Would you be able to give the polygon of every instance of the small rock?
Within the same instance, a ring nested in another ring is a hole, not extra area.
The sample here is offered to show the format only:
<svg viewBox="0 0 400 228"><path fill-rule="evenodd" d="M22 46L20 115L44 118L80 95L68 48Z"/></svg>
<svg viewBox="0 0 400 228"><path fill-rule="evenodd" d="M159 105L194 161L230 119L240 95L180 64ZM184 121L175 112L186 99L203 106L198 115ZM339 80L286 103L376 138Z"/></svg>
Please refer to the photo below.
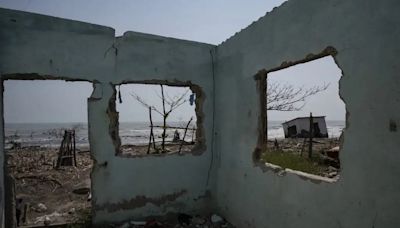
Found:
<svg viewBox="0 0 400 228"><path fill-rule="evenodd" d="M44 224L45 226L49 226L51 224L51 220L49 216L45 216L44 220Z"/></svg>
<svg viewBox="0 0 400 228"><path fill-rule="evenodd" d="M76 211L75 208L71 208L68 212L70 214L76 213L74 212Z"/></svg>
<svg viewBox="0 0 400 228"><path fill-rule="evenodd" d="M284 176L286 173L287 172L283 169L282 169L278 172L278 176Z"/></svg>
<svg viewBox="0 0 400 228"><path fill-rule="evenodd" d="M332 178L333 177L337 176L338 172L330 172L328 175L328 177Z"/></svg>
<svg viewBox="0 0 400 228"><path fill-rule="evenodd" d="M41 203L37 204L37 205L34 209L35 211L40 213L43 212L47 211L47 208L45 204Z"/></svg>
<svg viewBox="0 0 400 228"><path fill-rule="evenodd" d="M330 166L328 168L328 172L336 172L338 169L334 167Z"/></svg>
<svg viewBox="0 0 400 228"><path fill-rule="evenodd" d="M213 214L211 217L211 222L214 223L218 223L223 221L223 218L216 214Z"/></svg>

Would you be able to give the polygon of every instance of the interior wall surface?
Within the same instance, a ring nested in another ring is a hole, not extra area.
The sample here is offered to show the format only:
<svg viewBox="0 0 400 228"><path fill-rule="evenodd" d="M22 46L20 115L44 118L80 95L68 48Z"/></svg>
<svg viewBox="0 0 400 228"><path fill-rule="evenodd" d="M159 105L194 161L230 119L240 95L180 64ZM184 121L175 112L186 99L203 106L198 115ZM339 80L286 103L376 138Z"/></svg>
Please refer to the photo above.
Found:
<svg viewBox="0 0 400 228"><path fill-rule="evenodd" d="M178 212L197 212L206 210L210 203L210 191L213 181L208 173L211 158L212 104L213 97L212 82L212 60L210 53L212 45L132 32L128 32L116 39L114 29L86 23L12 10L0 9L0 72L2 79L48 79L83 80L92 82L94 86L93 94L88 99L88 111L89 137L94 165L91 176L92 182L93 223L97 224L127 220L134 218ZM202 94L202 106L199 113L202 117L202 124L205 141L202 154L191 154L129 158L116 156L116 150L111 132L119 114L112 108L115 97L115 85L127 82L146 82L176 84L193 84L200 87ZM0 174L1 214L4 213L4 185L3 181L4 161L4 131L0 131ZM0 114L4 113L1 105ZM3 120L0 126L4 129Z"/></svg>
<svg viewBox="0 0 400 228"><path fill-rule="evenodd" d="M217 57L215 101L216 143L215 148L218 153L218 171L216 196L219 212L239 227L400 227L400 219L398 215L400 208L400 168L398 164L400 160L400 76L399 47L400 33L400 2L393 0L378 1L366 0L349 1L345 0L289 0L217 47ZM346 105L347 113L347 127L342 137L340 180L335 183L329 183L302 177L292 173L279 175L253 160L253 154L258 144L259 124L261 112L258 87L254 76L261 70L268 70L306 59L312 59L314 55L321 54L328 46L337 50L335 61L344 73L340 81L340 95Z"/></svg>

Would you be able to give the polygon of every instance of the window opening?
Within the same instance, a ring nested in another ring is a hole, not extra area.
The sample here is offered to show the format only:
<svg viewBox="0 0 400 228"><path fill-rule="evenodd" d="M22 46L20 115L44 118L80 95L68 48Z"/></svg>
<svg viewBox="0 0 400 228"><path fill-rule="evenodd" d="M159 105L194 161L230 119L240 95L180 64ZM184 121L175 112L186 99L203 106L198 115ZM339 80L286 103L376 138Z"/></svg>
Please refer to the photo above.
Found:
<svg viewBox="0 0 400 228"><path fill-rule="evenodd" d="M329 178L339 178L340 162L339 158L340 150L340 137L345 126L345 105L339 96L339 81L342 74L340 69L336 64L332 56L328 56L319 59L270 72L266 76L266 88L265 92L266 102L264 109L267 113L266 149L261 156L261 160L281 167L308 173Z"/></svg>
<svg viewBox="0 0 400 228"><path fill-rule="evenodd" d="M121 140L121 144L119 154L126 156L138 156L160 154L187 153L192 151L196 144L197 119L196 112L196 94L191 90L190 86L173 86L158 84L125 84L117 86L118 94L117 110L119 114L119 135Z"/></svg>
<svg viewBox="0 0 400 228"><path fill-rule="evenodd" d="M6 187L10 193L8 200L13 201L6 204L14 206L7 216L10 220L15 217L16 226L32 226L62 223L90 222L91 208L90 174L93 162L90 153L90 148L88 138L87 111L87 98L90 96L93 84L86 82L45 81L7 80L2 82L4 87L4 105L6 170Z"/></svg>

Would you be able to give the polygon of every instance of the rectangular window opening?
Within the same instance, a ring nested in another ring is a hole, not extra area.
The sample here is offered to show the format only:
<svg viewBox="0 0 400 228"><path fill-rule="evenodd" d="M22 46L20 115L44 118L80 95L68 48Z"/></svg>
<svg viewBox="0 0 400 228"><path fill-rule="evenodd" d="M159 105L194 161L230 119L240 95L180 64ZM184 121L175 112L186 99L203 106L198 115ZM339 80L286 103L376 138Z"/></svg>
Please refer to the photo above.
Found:
<svg viewBox="0 0 400 228"><path fill-rule="evenodd" d="M90 152L88 137L87 110L87 100L92 91L92 84L88 82L69 82L54 80L39 81L15 80L7 80L2 82L4 87L4 105L5 137L4 150L6 155L5 162L6 208L7 226L46 226L50 224L75 223L89 223L91 216L91 184L90 175L93 163Z"/></svg>
<svg viewBox="0 0 400 228"><path fill-rule="evenodd" d="M158 84L122 84L117 87L116 108L119 114L119 135L121 142L118 154L124 156L144 156L148 155L179 154L183 154L192 152L198 143L196 138L197 134L197 124L196 101L197 97L194 91L191 90L191 86L174 86Z"/></svg>
<svg viewBox="0 0 400 228"><path fill-rule="evenodd" d="M342 75L342 71L336 64L332 56L322 58L275 71L269 72L263 80L267 80L264 92L266 100L263 109L266 113L265 117L267 127L265 133L265 150L260 157L261 161L278 166L283 169L293 170L333 179L339 179L340 163L339 157L341 142L340 138L345 125L345 104L339 96L339 81Z"/></svg>

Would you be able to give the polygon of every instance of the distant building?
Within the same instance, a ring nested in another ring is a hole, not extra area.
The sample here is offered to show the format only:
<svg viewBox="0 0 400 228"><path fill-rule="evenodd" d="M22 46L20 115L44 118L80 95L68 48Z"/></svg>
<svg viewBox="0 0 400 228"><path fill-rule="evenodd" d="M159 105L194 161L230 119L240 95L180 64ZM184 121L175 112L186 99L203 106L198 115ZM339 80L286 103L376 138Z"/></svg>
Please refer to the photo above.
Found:
<svg viewBox="0 0 400 228"><path fill-rule="evenodd" d="M284 130L285 138L302 138L309 137L310 121L310 117L300 117L293 119L283 123L282 124ZM328 138L328 134L325 120L325 116L317 116L313 117L313 137L318 138Z"/></svg>

